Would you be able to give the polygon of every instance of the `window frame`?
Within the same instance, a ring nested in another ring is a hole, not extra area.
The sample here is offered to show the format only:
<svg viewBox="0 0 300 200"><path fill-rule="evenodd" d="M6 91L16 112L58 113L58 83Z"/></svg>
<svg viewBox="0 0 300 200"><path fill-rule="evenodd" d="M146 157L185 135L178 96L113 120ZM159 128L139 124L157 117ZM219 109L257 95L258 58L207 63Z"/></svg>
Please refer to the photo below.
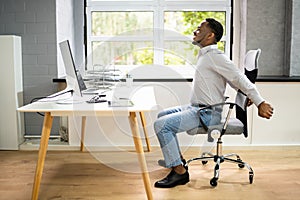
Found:
<svg viewBox="0 0 300 200"><path fill-rule="evenodd" d="M166 37L158 30L164 30L164 12L183 11L220 11L225 12L226 34L222 37L221 41L225 41L225 54L231 58L231 51L232 39L231 35L232 19L232 0L196 0L190 0L186 1L182 0L133 0L130 1L126 0L119 1L99 0L86 0L86 47L86 70L93 70L91 57L92 51L92 43L98 41L128 41L126 42L135 41L152 41L154 46L154 52L153 65L164 65L164 56L162 51L156 51L156 49L164 49L164 41L187 41L187 36ZM129 11L135 12L144 11L153 12L153 37L148 36L134 37L125 37L103 36L92 36L92 12L96 12L98 11ZM192 33L190 36L192 42ZM127 69L131 67L130 66L126 66Z"/></svg>

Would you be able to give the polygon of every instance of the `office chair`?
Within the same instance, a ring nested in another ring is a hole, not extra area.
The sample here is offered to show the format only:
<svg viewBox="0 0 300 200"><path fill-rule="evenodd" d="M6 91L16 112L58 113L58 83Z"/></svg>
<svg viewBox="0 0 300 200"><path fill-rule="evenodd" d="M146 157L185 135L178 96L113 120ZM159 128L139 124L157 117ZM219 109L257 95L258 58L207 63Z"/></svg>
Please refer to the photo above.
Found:
<svg viewBox="0 0 300 200"><path fill-rule="evenodd" d="M189 163L196 160L201 161L204 166L209 160L213 160L215 163L214 171L214 175L210 182L210 186L216 187L218 183L219 176L220 170L220 164L224 162L229 162L237 164L239 168L243 168L246 166L249 171L249 181L251 185L253 182L254 172L250 165L242 160L238 154L234 153L222 155L222 136L227 135L239 135L244 134L245 138L248 136L247 129L247 115L246 111L248 100L246 96L240 91L238 91L236 96L235 103L226 102L207 106L202 108L198 110L199 117L202 127L196 128L186 132L191 135L202 134L209 134L207 139L210 143L215 139L217 139L216 148L216 153L215 155L210 152L203 152L200 157L192 158L187 161L185 165L187 167ZM244 60L245 64L245 74L251 82L255 82L257 76L258 66L258 60L261 52L260 48L256 50L249 50L246 55ZM203 122L200 114L202 110L209 109L213 109L221 107L228 106L229 108L226 115L225 119L222 119L220 124L206 126ZM232 112L235 106L236 110L236 118L231 117ZM235 157L235 159L230 157Z"/></svg>

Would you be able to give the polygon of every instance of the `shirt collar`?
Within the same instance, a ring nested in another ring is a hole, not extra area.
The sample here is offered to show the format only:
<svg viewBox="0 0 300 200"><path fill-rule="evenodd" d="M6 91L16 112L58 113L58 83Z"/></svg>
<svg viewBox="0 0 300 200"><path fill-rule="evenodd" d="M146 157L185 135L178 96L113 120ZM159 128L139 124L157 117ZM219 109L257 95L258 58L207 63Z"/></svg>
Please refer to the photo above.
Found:
<svg viewBox="0 0 300 200"><path fill-rule="evenodd" d="M212 50L214 50L218 49L218 45L216 44L212 45L211 45L201 48L199 52L199 56L203 55Z"/></svg>

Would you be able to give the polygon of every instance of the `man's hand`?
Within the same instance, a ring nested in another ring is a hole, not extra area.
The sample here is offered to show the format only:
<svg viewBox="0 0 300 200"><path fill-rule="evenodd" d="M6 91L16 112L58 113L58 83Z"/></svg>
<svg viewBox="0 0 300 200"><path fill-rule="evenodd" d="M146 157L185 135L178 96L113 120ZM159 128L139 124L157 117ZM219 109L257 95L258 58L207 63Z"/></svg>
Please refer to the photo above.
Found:
<svg viewBox="0 0 300 200"><path fill-rule="evenodd" d="M258 115L261 117L269 119L272 117L273 113L273 108L269 103L263 102L260 105L259 103L258 110Z"/></svg>
<svg viewBox="0 0 300 200"><path fill-rule="evenodd" d="M247 107L251 106L253 104L252 100L248 98L247 103Z"/></svg>

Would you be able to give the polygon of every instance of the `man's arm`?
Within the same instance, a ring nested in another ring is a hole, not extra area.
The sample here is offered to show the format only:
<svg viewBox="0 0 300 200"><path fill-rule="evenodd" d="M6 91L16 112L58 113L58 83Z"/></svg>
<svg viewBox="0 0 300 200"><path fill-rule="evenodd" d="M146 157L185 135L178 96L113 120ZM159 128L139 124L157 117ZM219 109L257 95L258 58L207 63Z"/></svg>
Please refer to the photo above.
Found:
<svg viewBox="0 0 300 200"><path fill-rule="evenodd" d="M273 110L272 106L263 99L253 83L251 83L249 79L243 74L242 74L240 70L234 66L233 62L226 57L225 56L221 56L216 60L220 62L215 65L215 70L224 77L226 78L227 82L228 82L235 88L237 88L241 90L249 97L258 108L258 115L261 117L265 118L270 119L273 114Z"/></svg>
<svg viewBox="0 0 300 200"><path fill-rule="evenodd" d="M215 71L226 79L227 83L229 83L232 88L236 89L240 89L247 97L251 99L254 104L258 107L258 105L265 101L261 96L256 87L246 76L246 75L239 70L229 58L222 54L219 54L215 60L213 67Z"/></svg>

